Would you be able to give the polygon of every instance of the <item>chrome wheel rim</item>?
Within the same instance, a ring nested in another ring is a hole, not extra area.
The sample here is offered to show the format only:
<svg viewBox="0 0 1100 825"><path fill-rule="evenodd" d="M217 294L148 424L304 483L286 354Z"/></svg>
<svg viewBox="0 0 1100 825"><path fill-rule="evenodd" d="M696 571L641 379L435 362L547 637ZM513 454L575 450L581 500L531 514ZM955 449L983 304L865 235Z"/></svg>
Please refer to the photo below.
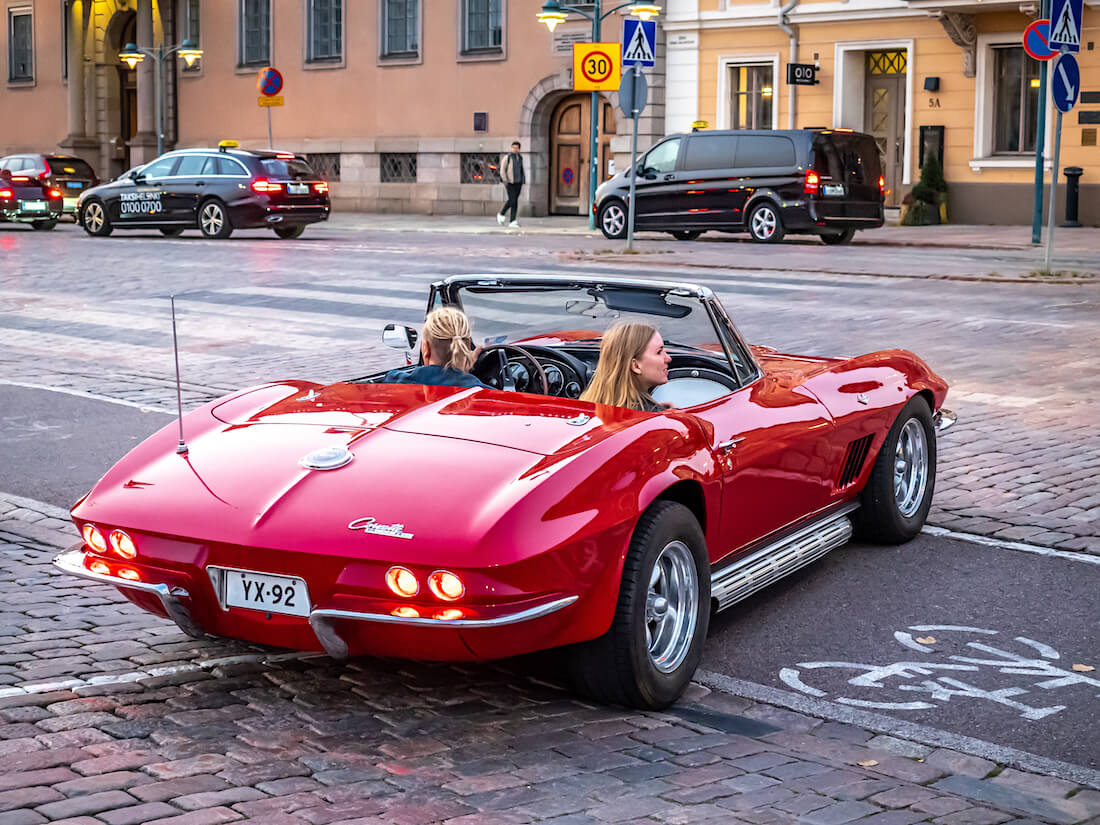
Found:
<svg viewBox="0 0 1100 825"><path fill-rule="evenodd" d="M658 555L650 574L645 609L646 643L650 660L659 672L671 673L682 664L691 647L695 634L697 620L699 591L697 573L692 552L682 541L676 540L666 545Z"/></svg>
<svg viewBox="0 0 1100 825"><path fill-rule="evenodd" d="M776 214L769 207L761 207L754 212L751 219L752 231L755 236L762 239L768 239L775 233L777 222Z"/></svg>
<svg viewBox="0 0 1100 825"><path fill-rule="evenodd" d="M919 508L923 500L928 480L928 447L924 429L918 419L912 418L905 423L899 436L895 454L894 472L893 477L895 501L901 516L911 517Z"/></svg>
<svg viewBox="0 0 1100 825"><path fill-rule="evenodd" d="M603 215L603 227L606 232L611 235L616 235L622 232L625 226L626 219L623 209L617 205L612 205L605 209Z"/></svg>
<svg viewBox="0 0 1100 825"><path fill-rule="evenodd" d="M201 224L204 232L211 235L216 234L221 230L224 222L224 218L221 208L215 204L208 204L202 209Z"/></svg>
<svg viewBox="0 0 1100 825"><path fill-rule="evenodd" d="M103 211L98 203L92 203L87 208L85 214L85 224L92 232L98 232L102 227L104 223L104 216Z"/></svg>

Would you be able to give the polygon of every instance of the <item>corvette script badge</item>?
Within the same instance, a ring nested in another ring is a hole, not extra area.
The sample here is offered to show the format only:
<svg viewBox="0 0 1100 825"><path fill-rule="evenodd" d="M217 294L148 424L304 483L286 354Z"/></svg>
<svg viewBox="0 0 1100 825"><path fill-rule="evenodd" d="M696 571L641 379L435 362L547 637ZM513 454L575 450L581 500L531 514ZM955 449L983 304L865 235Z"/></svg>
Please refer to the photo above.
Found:
<svg viewBox="0 0 1100 825"><path fill-rule="evenodd" d="M374 517L364 517L354 520L348 524L348 528L352 530L361 530L368 533L404 539L413 539L413 534L404 531L404 525L399 523L393 524L379 524Z"/></svg>

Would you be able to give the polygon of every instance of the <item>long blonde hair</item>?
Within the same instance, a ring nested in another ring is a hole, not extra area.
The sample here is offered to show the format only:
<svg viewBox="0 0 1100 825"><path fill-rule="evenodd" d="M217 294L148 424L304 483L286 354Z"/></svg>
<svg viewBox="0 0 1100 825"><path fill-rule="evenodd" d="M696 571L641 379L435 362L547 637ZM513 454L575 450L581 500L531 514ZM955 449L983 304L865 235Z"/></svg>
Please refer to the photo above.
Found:
<svg viewBox="0 0 1100 825"><path fill-rule="evenodd" d="M444 367L468 372L476 360L475 351L472 339L472 329L468 318L461 310L451 307L443 307L431 311L426 317L423 329L423 335L431 350L432 360Z"/></svg>
<svg viewBox="0 0 1100 825"><path fill-rule="evenodd" d="M601 342L598 364L590 384L580 396L581 400L639 410L646 409L646 401L651 401L648 390L640 384L639 377L631 368L633 360L641 358L657 330L649 324L633 322L624 322L613 325L604 335Z"/></svg>

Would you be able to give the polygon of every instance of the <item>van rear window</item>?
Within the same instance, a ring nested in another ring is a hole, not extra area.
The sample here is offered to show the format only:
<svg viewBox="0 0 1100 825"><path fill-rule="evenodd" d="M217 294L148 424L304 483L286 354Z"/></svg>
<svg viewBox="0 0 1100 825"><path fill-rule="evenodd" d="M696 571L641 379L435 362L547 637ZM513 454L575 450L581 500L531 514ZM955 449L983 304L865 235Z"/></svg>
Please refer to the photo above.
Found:
<svg viewBox="0 0 1100 825"><path fill-rule="evenodd" d="M795 148L792 140L786 136L756 135L744 135L737 138L736 161L735 165L739 168L757 168L794 166L796 162Z"/></svg>
<svg viewBox="0 0 1100 825"><path fill-rule="evenodd" d="M273 178L315 178L315 174L309 165L303 160L299 158L287 159L266 158L261 160L261 164L266 174Z"/></svg>
<svg viewBox="0 0 1100 825"><path fill-rule="evenodd" d="M683 168L686 171L718 169L727 169L734 166L734 148L737 138L725 135L693 134L688 139Z"/></svg>
<svg viewBox="0 0 1100 825"><path fill-rule="evenodd" d="M814 156L813 165L816 171L831 180L872 185L877 185L878 179L882 172L881 161L877 145L871 136L836 132L817 136L814 143Z"/></svg>
<svg viewBox="0 0 1100 825"><path fill-rule="evenodd" d="M47 160L54 175L73 175L83 178L94 178L95 176L91 167L83 160L76 158L65 158L48 156Z"/></svg>

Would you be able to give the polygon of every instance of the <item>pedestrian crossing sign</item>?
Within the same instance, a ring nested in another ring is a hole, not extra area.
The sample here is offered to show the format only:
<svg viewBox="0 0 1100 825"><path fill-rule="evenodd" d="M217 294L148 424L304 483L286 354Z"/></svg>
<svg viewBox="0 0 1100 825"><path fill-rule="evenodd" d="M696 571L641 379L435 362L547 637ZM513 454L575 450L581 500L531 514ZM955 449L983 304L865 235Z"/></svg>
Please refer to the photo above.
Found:
<svg viewBox="0 0 1100 825"><path fill-rule="evenodd" d="M1049 47L1054 51L1080 52L1083 6L1083 0L1052 0Z"/></svg>
<svg viewBox="0 0 1100 825"><path fill-rule="evenodd" d="M627 18L624 22L622 61L623 66L634 65L652 68L655 64L656 22Z"/></svg>

